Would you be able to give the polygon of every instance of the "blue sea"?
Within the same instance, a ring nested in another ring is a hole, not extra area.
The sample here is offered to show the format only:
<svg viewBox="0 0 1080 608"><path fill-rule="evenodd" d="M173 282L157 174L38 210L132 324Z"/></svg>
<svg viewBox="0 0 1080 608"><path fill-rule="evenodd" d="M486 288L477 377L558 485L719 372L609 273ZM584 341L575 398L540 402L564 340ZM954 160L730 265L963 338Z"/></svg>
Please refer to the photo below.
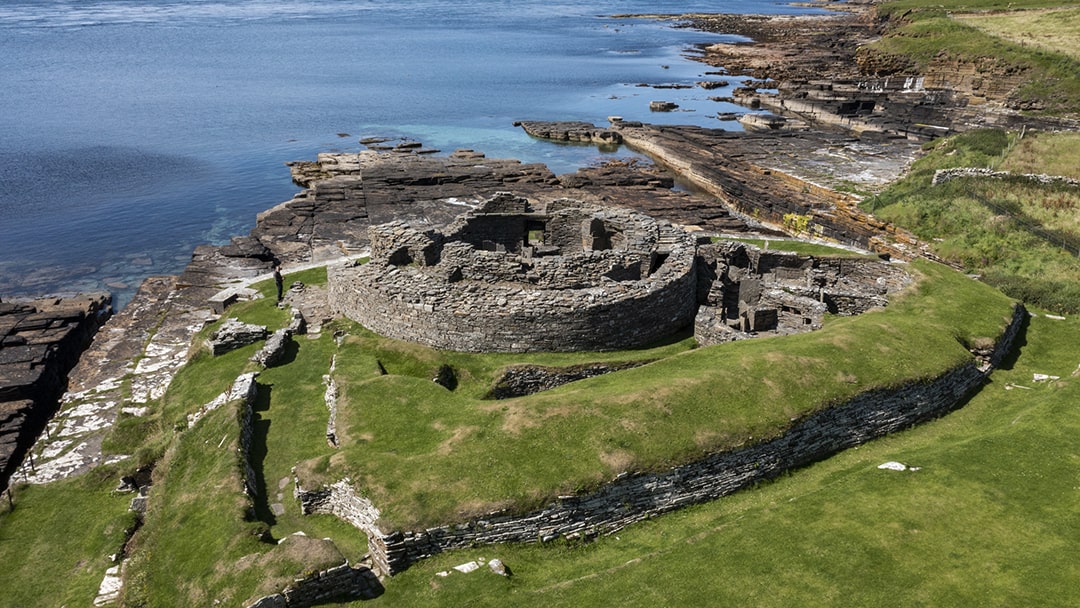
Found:
<svg viewBox="0 0 1080 608"><path fill-rule="evenodd" d="M562 0L318 0L37 0L0 3L0 298L107 289L124 305L146 275L179 273L197 244L220 244L253 228L256 213L290 198L295 192L285 161L312 159L321 151L360 151L360 137L404 137L447 152L461 147L548 165L559 174L596 161L601 154L591 147L563 146L532 140L511 124L516 120L583 120L604 125L609 115L657 123L680 123L738 129L738 123L718 121L717 113L739 109L708 98L729 94L729 89L654 89L637 85L687 84L720 78L687 57L695 45L742 39L675 27L675 22L611 17L639 13L795 13L813 10L760 0L601 0L587 3ZM653 99L678 102L681 111L650 114L647 104Z"/></svg>

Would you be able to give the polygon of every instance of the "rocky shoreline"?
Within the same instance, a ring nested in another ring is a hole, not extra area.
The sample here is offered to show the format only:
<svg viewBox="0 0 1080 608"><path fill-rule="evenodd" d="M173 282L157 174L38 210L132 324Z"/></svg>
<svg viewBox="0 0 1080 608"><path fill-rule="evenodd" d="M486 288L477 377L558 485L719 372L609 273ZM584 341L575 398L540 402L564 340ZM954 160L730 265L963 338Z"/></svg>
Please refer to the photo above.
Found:
<svg viewBox="0 0 1080 608"><path fill-rule="evenodd" d="M43 483L84 471L102 461L101 439L118 416L142 416L149 401L161 395L187 358L193 334L219 316L228 302L252 296L246 285L268 277L274 262L283 262L286 271L366 254L369 226L392 220L439 227L469 207L503 190L540 201L564 197L630 208L705 234L754 234L776 239L795 232L906 259L930 254L914 237L858 210L858 198L838 191L844 188L872 192L899 176L927 137L984 125L1045 124L1021 115L996 92L966 80L950 81L940 73L904 76L902 66L883 65L859 54L858 47L879 33L868 9L860 7L826 16L802 17L707 15L675 16L688 27L748 35L755 43L702 47L696 59L724 69L718 75L748 79L732 100L753 110L772 109L770 116L745 132L632 123L614 118L608 127L582 123L520 122L531 136L555 141L588 143L606 148L620 144L654 158L656 165L627 158L557 176L544 165L488 157L471 149L440 155L414 142L393 145L381 140L367 141L368 151L319 155L316 160L290 163L291 178L305 190L259 215L253 231L222 246L199 246L180 276L148 278L128 305L105 324L68 378L63 404L34 451L36 467L27 480ZM327 316L325 306L308 301L306 315ZM808 218L797 231L789 218ZM59 376L52 385L61 393L66 382Z"/></svg>
<svg viewBox="0 0 1080 608"><path fill-rule="evenodd" d="M6 489L38 435L55 412L68 373L75 365L95 334L111 313L111 298L106 294L91 294L67 298L50 298L30 301L0 302L0 493ZM37 468L32 458L28 462L31 472Z"/></svg>

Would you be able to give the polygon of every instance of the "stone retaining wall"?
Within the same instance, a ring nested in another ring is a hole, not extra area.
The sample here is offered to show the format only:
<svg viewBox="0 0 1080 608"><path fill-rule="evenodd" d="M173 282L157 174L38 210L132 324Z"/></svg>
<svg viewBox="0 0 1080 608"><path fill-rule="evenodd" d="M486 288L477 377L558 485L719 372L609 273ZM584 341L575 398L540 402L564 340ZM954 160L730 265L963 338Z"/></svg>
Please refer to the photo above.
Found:
<svg viewBox="0 0 1080 608"><path fill-rule="evenodd" d="M261 598L248 605L247 608L303 608L324 604L341 599L372 599L382 594L384 588L372 570L363 566L353 567L347 561L340 565L294 581L283 592Z"/></svg>
<svg viewBox="0 0 1080 608"><path fill-rule="evenodd" d="M711 500L873 439L949 412L962 404L1009 352L1027 313L1019 304L987 361L972 360L929 380L916 380L896 388L869 391L798 421L781 436L744 448L711 455L702 460L658 473L623 475L591 495L562 497L541 510L522 515L492 514L483 518L416 531L385 533L378 528L378 510L366 499L360 497L346 481L318 491L305 491L297 484L296 492L305 513L333 513L367 533L374 563L382 573L393 574L426 557L450 549L467 547L478 543L543 542L561 537L573 539L612 533L632 523L690 505Z"/></svg>
<svg viewBox="0 0 1080 608"><path fill-rule="evenodd" d="M619 363L595 363L565 367L551 367L532 365L519 365L507 368L495 383L488 396L493 399L507 399L529 395L555 388L564 384L613 372L644 365L650 361L635 361Z"/></svg>

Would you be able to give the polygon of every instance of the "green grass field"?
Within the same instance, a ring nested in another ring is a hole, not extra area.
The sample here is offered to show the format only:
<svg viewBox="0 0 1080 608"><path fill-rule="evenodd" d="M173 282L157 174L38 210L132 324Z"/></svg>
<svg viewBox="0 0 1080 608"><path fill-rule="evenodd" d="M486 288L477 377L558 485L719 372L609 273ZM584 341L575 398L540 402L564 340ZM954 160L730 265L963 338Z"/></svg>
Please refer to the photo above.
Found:
<svg viewBox="0 0 1080 608"><path fill-rule="evenodd" d="M1062 53L1071 57L1075 60L1080 60L1080 8L1068 8L1056 7L1043 10L1024 10L1001 13L979 13L953 14L954 18L972 26L995 37L999 37L1024 46L1031 46L1051 52Z"/></svg>

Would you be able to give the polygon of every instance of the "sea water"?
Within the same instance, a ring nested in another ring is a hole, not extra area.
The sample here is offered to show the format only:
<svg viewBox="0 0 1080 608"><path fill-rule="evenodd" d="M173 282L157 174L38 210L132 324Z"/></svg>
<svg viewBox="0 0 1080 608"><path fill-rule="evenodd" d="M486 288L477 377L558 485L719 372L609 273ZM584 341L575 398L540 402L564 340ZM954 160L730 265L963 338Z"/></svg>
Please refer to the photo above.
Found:
<svg viewBox="0 0 1080 608"><path fill-rule="evenodd" d="M0 4L0 298L107 288L122 306L145 276L180 272L198 243L221 244L252 229L256 213L290 198L295 191L285 161L311 159L321 151L358 151L362 136L404 137L447 152L461 147L547 165L557 173L572 171L603 156L594 147L551 144L531 139L512 124L517 120L585 120L603 126L610 115L656 123L680 123L738 129L738 123L718 121L717 113L739 109L710 99L731 92L727 89L657 89L638 85L690 84L724 78L688 58L696 45L742 40L737 36L697 32L670 20L612 17L621 14L677 14L697 12L790 13L810 10L761 0L601 0L587 3L562 0L317 0L35 0ZM675 113L650 113L649 100L673 101L681 106Z"/></svg>

